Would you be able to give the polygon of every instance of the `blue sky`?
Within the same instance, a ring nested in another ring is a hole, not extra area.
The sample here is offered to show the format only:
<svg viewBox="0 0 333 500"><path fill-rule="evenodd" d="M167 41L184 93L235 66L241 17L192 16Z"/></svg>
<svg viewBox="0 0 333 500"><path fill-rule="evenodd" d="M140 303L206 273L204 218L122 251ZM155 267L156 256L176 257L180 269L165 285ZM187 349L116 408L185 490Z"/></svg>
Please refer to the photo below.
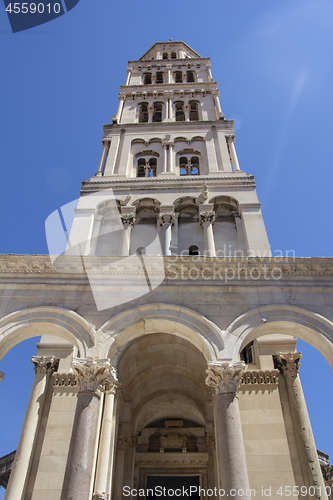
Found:
<svg viewBox="0 0 333 500"><path fill-rule="evenodd" d="M183 40L202 56L211 57L213 78L219 82L221 106L226 118L235 120L237 152L242 170L255 175L265 222L272 250L294 250L297 256L332 256L332 244L333 129L332 125L333 37L332 25L333 2L324 0L207 0L170 0L166 3L149 0L120 2L112 0L80 0L79 4L69 13L45 25L13 35L4 8L0 4L0 60L2 75L0 86L1 244L0 253L47 254L44 230L45 219L54 210L78 197L81 182L96 172L101 153L102 124L110 123L117 108L119 85L125 84L127 61L138 59L157 41ZM318 446L333 456L332 426L328 417L333 411L333 382L327 362L310 351L301 369ZM16 419L8 417L6 440L0 440L0 456L15 449L18 435ZM33 353L32 340L20 355L25 359L19 362L32 372L29 359ZM0 417L5 422L7 407ZM306 383L306 371L312 374ZM321 389L324 395L316 399ZM19 405L15 412L22 413ZM15 383L15 390L22 384Z"/></svg>

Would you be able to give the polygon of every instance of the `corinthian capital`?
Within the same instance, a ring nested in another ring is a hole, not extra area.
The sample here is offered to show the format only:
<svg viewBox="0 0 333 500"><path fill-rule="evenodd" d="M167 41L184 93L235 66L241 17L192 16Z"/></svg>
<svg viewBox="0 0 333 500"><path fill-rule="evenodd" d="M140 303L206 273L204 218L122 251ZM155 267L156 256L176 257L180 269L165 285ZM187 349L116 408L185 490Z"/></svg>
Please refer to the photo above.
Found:
<svg viewBox="0 0 333 500"><path fill-rule="evenodd" d="M301 351L296 353L285 353L287 354L280 353L274 357L275 361L276 368L278 368L282 373L289 372L297 376L298 372L299 372L300 360L302 357Z"/></svg>
<svg viewBox="0 0 333 500"><path fill-rule="evenodd" d="M199 213L200 226L207 222L211 224L213 224L215 220L215 213L212 211L208 211L210 212L203 212Z"/></svg>
<svg viewBox="0 0 333 500"><path fill-rule="evenodd" d="M108 373L108 376L105 382L105 390L114 394L116 394L118 389L120 385L118 381L117 374L117 372L113 365L111 366Z"/></svg>
<svg viewBox="0 0 333 500"><path fill-rule="evenodd" d="M236 393L238 390L241 383L241 377L243 372L245 368L245 364L242 362L237 362L235 363L223 363L220 365L215 365L211 364L206 371L207 377L205 381L207 385L213 389L215 394Z"/></svg>
<svg viewBox="0 0 333 500"><path fill-rule="evenodd" d="M122 223L125 228L130 226L132 227L135 225L136 219L134 215L135 214L128 214L124 215L120 215Z"/></svg>
<svg viewBox="0 0 333 500"><path fill-rule="evenodd" d="M51 374L56 371L58 364L58 360L53 356L48 357L40 356L33 356L31 360L31 361L34 365L34 368L35 374Z"/></svg>
<svg viewBox="0 0 333 500"><path fill-rule="evenodd" d="M111 139L109 138L104 138L102 141L103 148L104 147L109 146L111 142Z"/></svg>
<svg viewBox="0 0 333 500"><path fill-rule="evenodd" d="M72 362L72 367L74 371L78 386L78 391L80 392L87 391L96 392L99 386L106 384L111 375L111 380L114 380L111 369L110 359L97 359L90 357L86 358L74 358Z"/></svg>
<svg viewBox="0 0 333 500"><path fill-rule="evenodd" d="M162 226L165 224L169 224L173 225L175 221L175 214L172 212L168 213L161 214L159 215L160 225Z"/></svg>
<svg viewBox="0 0 333 500"><path fill-rule="evenodd" d="M133 441L133 440L132 436L128 435L120 435L118 436L117 445L117 449L123 450L126 451L127 447L132 445Z"/></svg>

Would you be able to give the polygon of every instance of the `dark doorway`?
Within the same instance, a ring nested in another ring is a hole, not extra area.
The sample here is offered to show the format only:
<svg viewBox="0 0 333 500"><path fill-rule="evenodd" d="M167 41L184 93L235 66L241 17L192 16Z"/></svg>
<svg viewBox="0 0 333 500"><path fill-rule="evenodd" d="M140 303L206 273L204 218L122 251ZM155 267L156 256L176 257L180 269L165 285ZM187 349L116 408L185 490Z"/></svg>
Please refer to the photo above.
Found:
<svg viewBox="0 0 333 500"><path fill-rule="evenodd" d="M168 500L181 500L189 497L192 500L200 500L199 493L199 476L147 476L146 500L161 500L159 499ZM179 491L175 495L175 490L181 490ZM168 493L168 490L173 490Z"/></svg>

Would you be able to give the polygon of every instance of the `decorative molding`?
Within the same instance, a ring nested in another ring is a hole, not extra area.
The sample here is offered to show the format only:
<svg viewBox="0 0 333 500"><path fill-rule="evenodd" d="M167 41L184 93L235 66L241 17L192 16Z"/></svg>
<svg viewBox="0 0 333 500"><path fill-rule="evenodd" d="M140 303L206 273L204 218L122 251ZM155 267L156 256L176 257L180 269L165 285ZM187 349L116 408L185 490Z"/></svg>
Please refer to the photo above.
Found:
<svg viewBox="0 0 333 500"><path fill-rule="evenodd" d="M331 280L333 276L333 258L244 257L163 256L145 256L145 261L150 262L150 274L160 274L160 263L163 258L166 279L176 280L175 276L186 276L190 270L198 276L203 275L206 283L209 277L211 281L223 281L229 272L235 271L233 282L247 279L251 282L252 274L260 274L266 282L279 280L285 278L290 281L290 277L306 277L321 276ZM25 279L28 274L35 278L45 275L53 275L55 279L60 279L62 274L69 275L74 278L87 280L86 271L92 271L96 274L103 275L108 279L108 275L134 275L140 273L136 261L131 262L131 257L127 258L125 267L123 260L116 256L107 257L81 256L58 256L52 266L49 255L0 255L0 275L4 280L9 274L12 281L12 274L17 274L19 278Z"/></svg>
<svg viewBox="0 0 333 500"><path fill-rule="evenodd" d="M169 212L171 213L164 213L159 215L159 217L160 225L163 226L166 224L173 225L175 221L175 213L173 212Z"/></svg>
<svg viewBox="0 0 333 500"><path fill-rule="evenodd" d="M72 363L72 367L74 371L77 382L79 392L83 392L87 391L92 392L96 392L99 386L104 385L108 381L113 379L116 383L115 374L115 369L113 372L109 359L97 359L89 357L87 358L73 358Z"/></svg>
<svg viewBox="0 0 333 500"><path fill-rule="evenodd" d="M194 452L178 453L180 452L158 453L160 452L152 453L144 453L136 452L136 465L153 465L168 464L176 466L181 464L188 465L192 465L203 466L208 465L208 453Z"/></svg>
<svg viewBox="0 0 333 500"><path fill-rule="evenodd" d="M270 385L274 384L278 384L279 376L279 370L268 370L264 371L246 371L242 374L241 378L241 382L242 386L250 385L254 385L258 386L259 385L270 384Z"/></svg>
<svg viewBox="0 0 333 500"><path fill-rule="evenodd" d="M222 394L233 393L237 393L238 390L241 384L241 379L243 372L245 368L245 363L241 362L234 363L228 363L214 364L210 364L206 371L207 377L205 381L207 385L213 389L215 395Z"/></svg>
<svg viewBox="0 0 333 500"><path fill-rule="evenodd" d="M74 373L63 373L55 372L54 374L53 372L54 386L57 387L75 387L77 386L77 382Z"/></svg>
<svg viewBox="0 0 333 500"><path fill-rule="evenodd" d="M40 356L33 356L31 360L31 362L34 364L34 368L35 374L44 374L50 375L54 372L55 372L58 366L58 360L53 356L48 357Z"/></svg>

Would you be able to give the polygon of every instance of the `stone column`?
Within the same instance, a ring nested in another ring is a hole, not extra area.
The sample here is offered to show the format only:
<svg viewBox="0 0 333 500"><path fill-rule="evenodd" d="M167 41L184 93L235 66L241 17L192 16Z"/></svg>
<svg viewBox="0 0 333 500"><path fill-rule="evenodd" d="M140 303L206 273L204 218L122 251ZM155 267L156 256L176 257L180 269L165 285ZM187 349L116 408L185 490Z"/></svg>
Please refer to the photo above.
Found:
<svg viewBox="0 0 333 500"><path fill-rule="evenodd" d="M96 176L103 176L106 162L109 151L111 140L109 139L104 139L102 140L103 150L101 158L98 169L95 175Z"/></svg>
<svg viewBox="0 0 333 500"><path fill-rule="evenodd" d="M120 215L124 229L122 235L121 245L120 250L120 255L124 256L128 256L130 252L130 244L132 227L134 227L136 220L134 214L129 214L125 215Z"/></svg>
<svg viewBox="0 0 333 500"><path fill-rule="evenodd" d="M117 112L115 116L115 121L116 123L120 123L121 117L122 112L124 104L126 97L125 95L119 95L119 99Z"/></svg>
<svg viewBox="0 0 333 500"><path fill-rule="evenodd" d="M110 471L110 461L113 465L113 444L115 437L115 430L113 427L113 422L115 398L118 386L117 374L115 369L113 366L110 371L110 375L105 387L104 409L103 412L100 439L97 462L95 485L94 489L93 500L108 500L108 496L107 492L108 488L108 483Z"/></svg>
<svg viewBox="0 0 333 500"><path fill-rule="evenodd" d="M227 362L217 365L209 365L207 372L206 384L214 390L214 419L219 487L225 490L225 495L233 498L239 500L249 499L249 485L243 439L239 408L237 392L241 382L241 376L245 367L244 362L239 362L231 364Z"/></svg>
<svg viewBox="0 0 333 500"><path fill-rule="evenodd" d="M173 212L169 212L171 213L160 214L159 218L160 222L160 224L163 228L163 255L171 255L172 227L175 221L175 215Z"/></svg>
<svg viewBox="0 0 333 500"><path fill-rule="evenodd" d="M168 168L168 172L172 172L174 171L173 164L173 151L172 149L174 145L171 142L169 145L169 155Z"/></svg>
<svg viewBox="0 0 333 500"><path fill-rule="evenodd" d="M152 123L153 119L153 113L154 109L151 103L150 105L149 103L148 108L148 123Z"/></svg>
<svg viewBox="0 0 333 500"><path fill-rule="evenodd" d="M172 72L171 74L172 66L170 65L168 65L166 66L167 70L167 83L172 83Z"/></svg>
<svg viewBox="0 0 333 500"><path fill-rule="evenodd" d="M186 122L190 121L190 112L189 105L187 102L185 105L185 120Z"/></svg>
<svg viewBox="0 0 333 500"><path fill-rule="evenodd" d="M222 119L224 118L224 114L222 112L219 97L219 92L217 91L216 90L213 94L216 107L217 118Z"/></svg>
<svg viewBox="0 0 333 500"><path fill-rule="evenodd" d="M89 493L94 456L94 449L97 429L100 395L98 389L99 386L104 384L110 376L110 361L107 359L95 359L90 357L88 358L73 358L72 365L75 374L78 386L78 397L74 420L71 440L68 455L61 500L90 500Z"/></svg>
<svg viewBox="0 0 333 500"><path fill-rule="evenodd" d="M233 135L227 135L226 138L227 138L227 142L229 149L230 154L234 172L236 171L240 171L239 163L238 160L236 152L234 143L235 141L235 136Z"/></svg>
<svg viewBox="0 0 333 500"><path fill-rule="evenodd" d="M168 146L165 144L161 145L163 146L164 153L163 164L163 173L167 173L167 162Z"/></svg>
<svg viewBox="0 0 333 500"><path fill-rule="evenodd" d="M307 498L312 499L327 499L325 488L325 483L319 462L314 439L305 401L299 376L300 360L303 354L299 353L278 354L274 359L276 367L280 370L284 377L286 383L295 436L305 485L309 491L310 486L315 487L315 495L308 495Z"/></svg>
<svg viewBox="0 0 333 500"><path fill-rule="evenodd" d="M117 443L117 453L116 457L117 463L117 468L116 472L117 476L114 486L114 491L113 500L122 500L123 496L122 491L123 487L124 473L125 458L127 447L132 444L132 436L124 435L119 435Z"/></svg>
<svg viewBox="0 0 333 500"><path fill-rule="evenodd" d="M144 167L145 171L145 177L149 177L150 169L149 163L147 166L147 163Z"/></svg>
<svg viewBox="0 0 333 500"><path fill-rule="evenodd" d="M213 81L213 79L211 69L211 65L209 64L206 66L208 75L208 80L209 82Z"/></svg>
<svg viewBox="0 0 333 500"><path fill-rule="evenodd" d="M6 500L20 500L24 498L34 452L43 411L44 402L47 389L48 382L52 374L57 368L58 362L54 357L34 356L31 361L34 365L35 377L27 409L16 454L15 459L6 493Z"/></svg>
<svg viewBox="0 0 333 500"><path fill-rule="evenodd" d="M212 257L216 256L215 241L214 242L213 226L215 218L215 214L212 210L211 212L202 212L199 214L200 220L200 225L202 225L204 230L204 241L205 255Z"/></svg>
<svg viewBox="0 0 333 500"><path fill-rule="evenodd" d="M130 80L132 71L132 68L128 68L127 71L127 77L125 85L127 85L125 86L129 85Z"/></svg>

